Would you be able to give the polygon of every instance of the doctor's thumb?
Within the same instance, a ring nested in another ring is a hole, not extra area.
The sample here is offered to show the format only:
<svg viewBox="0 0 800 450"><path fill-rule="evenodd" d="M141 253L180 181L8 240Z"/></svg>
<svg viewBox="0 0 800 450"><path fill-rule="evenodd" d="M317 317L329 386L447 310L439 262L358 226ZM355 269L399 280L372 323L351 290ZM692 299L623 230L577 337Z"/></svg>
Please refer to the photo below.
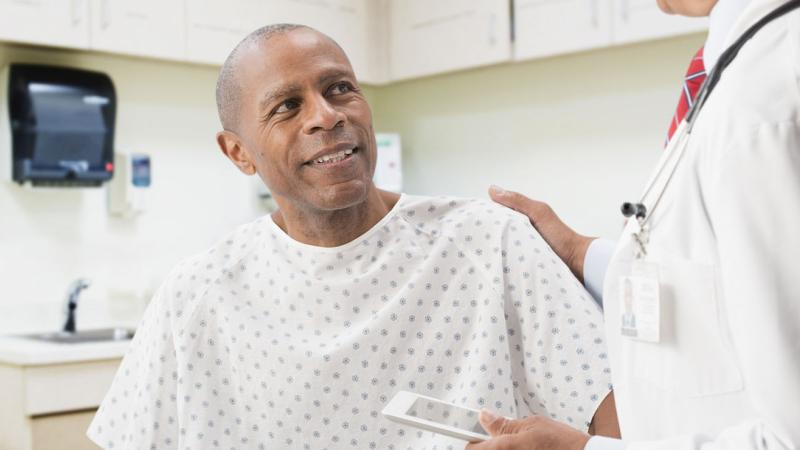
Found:
<svg viewBox="0 0 800 450"><path fill-rule="evenodd" d="M490 185L489 192L490 198L494 201L509 208L522 212L520 208L524 207L526 198L520 194L515 192L506 190L496 185Z"/></svg>
<svg viewBox="0 0 800 450"><path fill-rule="evenodd" d="M509 419L500 415L496 415L488 410L484 409L480 411L479 420L482 427L493 437L508 434L512 434L517 433L520 429L522 422L520 421Z"/></svg>
<svg viewBox="0 0 800 450"><path fill-rule="evenodd" d="M489 190L490 197L493 199L497 198L506 197L509 192L510 191L507 191L501 187L496 185L490 185Z"/></svg>
<svg viewBox="0 0 800 450"><path fill-rule="evenodd" d="M532 223L537 224L537 222L554 214L547 204L531 199L524 195L517 192L507 190L495 185L491 185L489 189L490 198L495 202L499 204L528 216Z"/></svg>

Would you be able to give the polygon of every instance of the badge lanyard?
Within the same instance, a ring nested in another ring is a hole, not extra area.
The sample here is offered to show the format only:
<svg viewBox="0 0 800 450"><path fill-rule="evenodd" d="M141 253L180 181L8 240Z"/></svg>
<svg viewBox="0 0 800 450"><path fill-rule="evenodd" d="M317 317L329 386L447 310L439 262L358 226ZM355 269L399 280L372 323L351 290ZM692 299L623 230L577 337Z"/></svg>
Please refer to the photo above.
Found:
<svg viewBox="0 0 800 450"><path fill-rule="evenodd" d="M700 111L720 80L723 73L736 57L743 46L762 28L767 24L800 6L800 0L793 0L784 4L764 17L752 26L722 54L698 92L695 102L673 138L674 144L670 143L666 155L648 184L638 203L625 202L620 209L626 218L635 218L638 224L638 230L632 234L634 245L634 260L629 275L620 277L619 287L621 318L621 332L623 336L642 341L657 343L660 338L660 324L659 275L658 266L653 263L645 261L650 232L649 220L659 204L687 149L692 130ZM651 197L651 192L655 197L649 211L645 204L645 200ZM663 178L664 171L669 171Z"/></svg>

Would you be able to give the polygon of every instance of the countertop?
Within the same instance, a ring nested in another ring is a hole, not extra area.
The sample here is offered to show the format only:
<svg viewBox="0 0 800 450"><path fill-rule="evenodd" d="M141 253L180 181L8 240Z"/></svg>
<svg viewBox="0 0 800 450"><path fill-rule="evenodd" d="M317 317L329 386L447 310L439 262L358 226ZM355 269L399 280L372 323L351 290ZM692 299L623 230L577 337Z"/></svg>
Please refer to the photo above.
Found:
<svg viewBox="0 0 800 450"><path fill-rule="evenodd" d="M57 343L42 341L16 336L0 336L0 364L20 366L30 366L85 362L92 361L121 358L127 350L130 344L131 340L78 343Z"/></svg>

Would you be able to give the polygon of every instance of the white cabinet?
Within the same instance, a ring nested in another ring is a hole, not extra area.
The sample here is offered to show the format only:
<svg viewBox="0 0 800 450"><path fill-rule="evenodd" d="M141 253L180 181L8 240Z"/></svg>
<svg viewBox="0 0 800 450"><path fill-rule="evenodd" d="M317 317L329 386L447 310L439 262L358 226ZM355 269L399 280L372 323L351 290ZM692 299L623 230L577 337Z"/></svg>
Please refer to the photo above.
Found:
<svg viewBox="0 0 800 450"><path fill-rule="evenodd" d="M306 24L328 34L344 48L360 81L371 85L509 61L542 57L705 30L708 20L666 15L659 10L654 0L410 0L8 0L0 0L0 40L98 50L107 52L220 65L238 42L253 30L272 23L285 22ZM511 38L511 5L514 9L514 43Z"/></svg>
<svg viewBox="0 0 800 450"><path fill-rule="evenodd" d="M390 2L389 15L390 27L389 34L390 78L395 80L439 73L490 64L509 60L511 56L510 29L510 9L508 0L438 0L433 2L426 0L394 0Z"/></svg>
<svg viewBox="0 0 800 450"><path fill-rule="evenodd" d="M362 74L356 73L359 79L376 84L384 84L390 82L390 76L389 69L390 59L388 51L389 45L389 0L368 0L367 5L367 32L368 60L366 64L366 73Z"/></svg>
<svg viewBox="0 0 800 450"><path fill-rule="evenodd" d="M516 0L514 4L514 58L518 60L548 56L611 45L611 0Z"/></svg>
<svg viewBox="0 0 800 450"><path fill-rule="evenodd" d="M666 14L660 10L654 0L612 0L613 8L613 42L617 44L628 43L707 30L708 25L708 18L691 18Z"/></svg>
<svg viewBox="0 0 800 450"><path fill-rule="evenodd" d="M83 411L62 413L43 416L34 418L31 424L32 445L31 450L99 450L101 449L88 439L85 434L80 432L88 429L97 410Z"/></svg>
<svg viewBox="0 0 800 450"><path fill-rule="evenodd" d="M0 404L0 449L27 450L89 450L98 448L85 435L86 430L111 383L120 363L119 357L113 359L39 365L19 365L0 362L0 393L4 401Z"/></svg>
<svg viewBox="0 0 800 450"><path fill-rule="evenodd" d="M91 48L103 51L178 60L183 59L185 55L184 3L177 0L164 1L154 0L91 0Z"/></svg>
<svg viewBox="0 0 800 450"><path fill-rule="evenodd" d="M268 6L264 0L185 0L186 28L186 58L190 61L217 65L221 65L231 50L248 34L252 31L271 22L266 13Z"/></svg>
<svg viewBox="0 0 800 450"><path fill-rule="evenodd" d="M366 83L378 83L386 80L385 71L373 64L374 52L382 50L372 34L373 21L383 19L383 12L379 8L380 2L373 0L267 0L269 10L267 14L273 23L297 23L312 27L330 36L343 48L348 56L358 78Z"/></svg>
<svg viewBox="0 0 800 450"><path fill-rule="evenodd" d="M88 0L0 0L0 40L4 40L46 45L80 48L87 48L89 44L89 33Z"/></svg>
<svg viewBox="0 0 800 450"><path fill-rule="evenodd" d="M381 21L385 16L382 6L386 3L381 0L186 0L187 32L187 59L195 62L221 64L238 42L253 30L266 25L277 23L295 23L309 26L329 35L345 50L359 79L368 83L378 83L386 81L387 75L386 64L376 64L384 50L380 45L381 40L375 38L375 20Z"/></svg>

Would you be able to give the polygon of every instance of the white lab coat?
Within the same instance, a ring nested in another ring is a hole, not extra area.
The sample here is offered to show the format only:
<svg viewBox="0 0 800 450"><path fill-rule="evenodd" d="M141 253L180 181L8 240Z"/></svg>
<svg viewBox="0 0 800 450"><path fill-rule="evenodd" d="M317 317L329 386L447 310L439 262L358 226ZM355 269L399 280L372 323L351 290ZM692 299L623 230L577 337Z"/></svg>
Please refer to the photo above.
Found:
<svg viewBox="0 0 800 450"><path fill-rule="evenodd" d="M652 216L648 260L659 264L661 307L661 338L659 343L639 342L620 335L622 315L619 297L619 278L628 273L632 258L631 233L639 227L630 220L607 271L603 294L610 356L619 418L627 449L794 449L800 447L800 224L800 10L795 10L765 27L748 42L728 68L697 119L687 149ZM751 25L787 0L752 0L727 38L729 45ZM669 147L661 161L668 169L652 175L657 187L666 178L675 153ZM650 208L658 189L644 201Z"/></svg>

